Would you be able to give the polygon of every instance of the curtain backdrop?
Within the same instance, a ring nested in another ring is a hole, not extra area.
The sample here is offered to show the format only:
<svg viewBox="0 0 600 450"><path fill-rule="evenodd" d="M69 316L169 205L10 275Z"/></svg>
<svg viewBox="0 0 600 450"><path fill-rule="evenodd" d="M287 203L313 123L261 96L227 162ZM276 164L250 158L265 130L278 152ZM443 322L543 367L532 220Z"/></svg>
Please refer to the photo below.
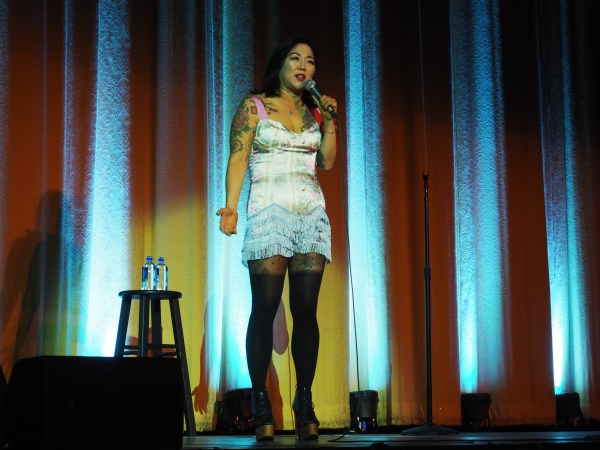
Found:
<svg viewBox="0 0 600 450"><path fill-rule="evenodd" d="M215 429L217 404L228 390L250 387L245 358L245 329L250 310L249 281L240 260L248 182L244 183L240 208L240 235L230 238L220 235L215 211L223 204L230 121L241 98L260 85L268 54L283 38L300 34L310 37L320 50L316 78L320 90L339 102L340 155L333 170L319 173L333 230L333 261L326 269L319 304L321 347L313 392L317 415L326 429L350 425L349 391L377 390L379 425L418 425L426 420L424 175L428 176L431 295L433 421L447 426L460 424L460 393L489 392L492 398L491 418L494 425L554 424L555 394L579 392L585 417L600 418L600 203L599 92L598 3L593 0L342 0L307 2L302 6L275 0L118 0L74 1L0 0L0 364L8 377L17 358L40 355L113 355L120 302L118 291L139 288L141 267L147 255L164 256L170 270L169 288L183 293L182 314L198 431ZM293 325L286 291L275 322L275 343L268 383L278 427L291 430L295 377L289 342ZM129 335L134 340L138 321L131 319ZM164 326L165 340L173 337L169 326Z"/></svg>

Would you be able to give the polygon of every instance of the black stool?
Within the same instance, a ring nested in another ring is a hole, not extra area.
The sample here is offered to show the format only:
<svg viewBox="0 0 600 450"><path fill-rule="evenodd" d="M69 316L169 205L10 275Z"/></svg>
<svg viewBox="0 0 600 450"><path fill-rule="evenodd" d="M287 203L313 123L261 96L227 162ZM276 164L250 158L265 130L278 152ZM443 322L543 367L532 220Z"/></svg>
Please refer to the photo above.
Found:
<svg viewBox="0 0 600 450"><path fill-rule="evenodd" d="M176 356L181 363L183 383L184 413L188 436L195 436L196 432L191 392L179 303L182 293L174 291L142 290L127 290L118 293L122 300L115 351L115 357L122 357L130 355L135 355L139 357L148 357L148 351L152 350L152 357ZM139 312L139 328L138 345L126 345L126 339L132 299L138 299L140 303ZM168 300L169 304L174 337L174 344L162 344L161 305L161 300ZM150 309L152 313L152 343L149 342Z"/></svg>

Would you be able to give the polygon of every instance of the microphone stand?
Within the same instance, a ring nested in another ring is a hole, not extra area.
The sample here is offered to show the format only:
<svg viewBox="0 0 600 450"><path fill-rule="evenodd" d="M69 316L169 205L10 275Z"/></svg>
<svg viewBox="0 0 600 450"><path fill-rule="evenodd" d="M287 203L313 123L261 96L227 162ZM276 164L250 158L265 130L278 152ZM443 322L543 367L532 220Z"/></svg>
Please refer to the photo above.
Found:
<svg viewBox="0 0 600 450"><path fill-rule="evenodd" d="M424 271L425 289L425 312L426 334L426 360L427 392L427 422L423 425L407 429L400 433L404 435L416 435L420 436L427 435L439 435L456 434L458 431L448 428L434 425L432 419L432 390L431 351L431 309L430 305L431 295L431 290L430 286L431 280L430 255L429 234L429 189L428 182L429 172L423 174L424 186L424 216L425 238L425 267Z"/></svg>

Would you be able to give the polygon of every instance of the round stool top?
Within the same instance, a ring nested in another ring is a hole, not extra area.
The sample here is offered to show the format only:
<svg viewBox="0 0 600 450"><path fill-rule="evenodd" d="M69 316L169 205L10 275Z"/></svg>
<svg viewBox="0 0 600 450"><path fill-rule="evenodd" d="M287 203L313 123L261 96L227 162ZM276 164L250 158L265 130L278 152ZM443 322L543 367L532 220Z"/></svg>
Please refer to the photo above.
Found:
<svg viewBox="0 0 600 450"><path fill-rule="evenodd" d="M121 297L127 296L128 297L137 297L149 299L165 299L182 298L182 293L177 291L165 290L126 290L122 291L117 294Z"/></svg>

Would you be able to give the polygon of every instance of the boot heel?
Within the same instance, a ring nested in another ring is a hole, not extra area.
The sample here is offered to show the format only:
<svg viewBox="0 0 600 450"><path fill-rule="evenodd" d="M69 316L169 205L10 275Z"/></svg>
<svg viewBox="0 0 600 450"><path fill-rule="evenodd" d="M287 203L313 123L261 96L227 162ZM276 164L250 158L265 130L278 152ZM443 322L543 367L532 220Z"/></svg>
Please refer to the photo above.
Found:
<svg viewBox="0 0 600 450"><path fill-rule="evenodd" d="M255 429L256 441L273 441L274 439L274 433L275 429L274 425L269 424L261 426Z"/></svg>
<svg viewBox="0 0 600 450"><path fill-rule="evenodd" d="M275 424L271 409L271 404L269 400L267 391L254 391L253 389L251 407L253 415L253 420L255 431L256 441L270 441L274 440Z"/></svg>
<svg viewBox="0 0 600 450"><path fill-rule="evenodd" d="M318 428L318 424L314 423L310 423L303 426L296 425L296 439L305 441L306 440L317 440L319 436Z"/></svg>
<svg viewBox="0 0 600 450"><path fill-rule="evenodd" d="M295 435L297 440L317 440L319 436L319 422L316 417L314 411L314 406L312 403L312 395L309 389L298 386L296 392L293 404L293 409L295 417Z"/></svg>

